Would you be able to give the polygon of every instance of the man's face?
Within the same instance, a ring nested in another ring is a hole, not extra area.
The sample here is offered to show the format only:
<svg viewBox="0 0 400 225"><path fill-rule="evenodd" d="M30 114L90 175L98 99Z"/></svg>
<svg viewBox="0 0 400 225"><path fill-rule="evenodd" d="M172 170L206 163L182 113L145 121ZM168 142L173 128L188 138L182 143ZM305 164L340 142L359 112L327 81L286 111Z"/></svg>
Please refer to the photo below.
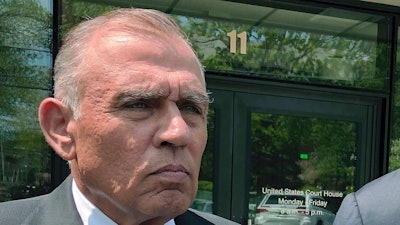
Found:
<svg viewBox="0 0 400 225"><path fill-rule="evenodd" d="M134 38L123 32L114 32L111 36L101 32L96 36L101 38L93 38L85 63L89 68L81 80L82 92L80 110L80 118L69 127L75 141L76 159L73 163L72 172L80 190L102 210L111 217L123 213L127 216L148 219L152 217L167 217L179 215L189 207L196 194L200 163L207 139L206 118L208 107L208 98L201 69L191 49L180 39L174 36L163 38L151 36L140 38Z"/></svg>

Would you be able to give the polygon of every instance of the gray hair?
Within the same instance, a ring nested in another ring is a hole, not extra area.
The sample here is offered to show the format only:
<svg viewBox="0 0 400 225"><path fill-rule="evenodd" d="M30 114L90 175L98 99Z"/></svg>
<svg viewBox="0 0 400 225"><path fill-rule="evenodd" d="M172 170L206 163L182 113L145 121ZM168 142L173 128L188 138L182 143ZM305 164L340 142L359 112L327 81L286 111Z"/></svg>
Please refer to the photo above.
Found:
<svg viewBox="0 0 400 225"><path fill-rule="evenodd" d="M54 96L61 101L72 110L75 119L79 119L80 109L81 88L79 79L86 67L84 62L85 54L85 50L88 46L89 40L93 33L99 29L105 24L111 22L119 22L121 28L131 31L133 36L135 31L146 29L154 33L175 34L181 37L190 46L187 37L174 20L164 13L155 10L147 9L141 9L128 8L115 10L93 19L82 22L75 27L66 35L61 48L56 58L54 68ZM201 66L199 61L200 68Z"/></svg>

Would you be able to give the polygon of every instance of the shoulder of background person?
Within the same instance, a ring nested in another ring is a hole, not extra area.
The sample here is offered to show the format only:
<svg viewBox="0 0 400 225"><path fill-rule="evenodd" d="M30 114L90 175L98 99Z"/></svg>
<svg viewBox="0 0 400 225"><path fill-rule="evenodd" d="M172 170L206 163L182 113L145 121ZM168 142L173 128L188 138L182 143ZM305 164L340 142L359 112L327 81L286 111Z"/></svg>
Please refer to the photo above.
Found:
<svg viewBox="0 0 400 225"><path fill-rule="evenodd" d="M363 225L362 219L359 210L357 201L355 197L355 193L350 193L344 198L338 211L335 218L333 225Z"/></svg>
<svg viewBox="0 0 400 225"><path fill-rule="evenodd" d="M355 198L357 202L360 213L364 224L377 224L394 225L398 225L400 220L400 215L399 211L400 205L400 169L389 173L368 183L356 192L355 193Z"/></svg>

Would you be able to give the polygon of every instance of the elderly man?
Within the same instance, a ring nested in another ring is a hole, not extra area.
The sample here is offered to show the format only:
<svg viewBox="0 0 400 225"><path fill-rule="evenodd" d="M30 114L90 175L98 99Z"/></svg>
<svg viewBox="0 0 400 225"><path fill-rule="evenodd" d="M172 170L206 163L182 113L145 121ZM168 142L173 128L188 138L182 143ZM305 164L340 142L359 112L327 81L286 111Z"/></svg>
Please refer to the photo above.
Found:
<svg viewBox="0 0 400 225"><path fill-rule="evenodd" d="M178 26L164 14L154 10L134 9L121 9L79 24L68 34L55 63L55 97L44 99L39 108L39 121L46 140L56 153L69 162L71 170L71 176L53 192L47 195L30 199L8 202L0 205L0 224L33 224L37 225L72 224L150 224L154 225L173 224L236 224L222 218L208 214L202 214L188 209L196 195L200 162L207 140L207 115L209 100L205 85L205 80L201 65Z"/></svg>

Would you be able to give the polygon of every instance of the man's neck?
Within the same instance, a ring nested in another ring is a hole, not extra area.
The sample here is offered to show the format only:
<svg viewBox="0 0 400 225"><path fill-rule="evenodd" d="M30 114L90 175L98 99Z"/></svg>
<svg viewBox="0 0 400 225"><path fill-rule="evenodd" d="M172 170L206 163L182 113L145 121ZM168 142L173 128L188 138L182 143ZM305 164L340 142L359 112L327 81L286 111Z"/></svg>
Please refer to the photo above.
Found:
<svg viewBox="0 0 400 225"><path fill-rule="evenodd" d="M118 224L105 214L89 200L85 196L79 189L76 184L74 179L72 183L72 188L73 198L77 209L82 221L84 225L116 225ZM158 224L161 225L176 225L173 219L170 220L165 223L163 222L158 222L154 220L147 221L139 225L147 225L145 224L154 225Z"/></svg>

